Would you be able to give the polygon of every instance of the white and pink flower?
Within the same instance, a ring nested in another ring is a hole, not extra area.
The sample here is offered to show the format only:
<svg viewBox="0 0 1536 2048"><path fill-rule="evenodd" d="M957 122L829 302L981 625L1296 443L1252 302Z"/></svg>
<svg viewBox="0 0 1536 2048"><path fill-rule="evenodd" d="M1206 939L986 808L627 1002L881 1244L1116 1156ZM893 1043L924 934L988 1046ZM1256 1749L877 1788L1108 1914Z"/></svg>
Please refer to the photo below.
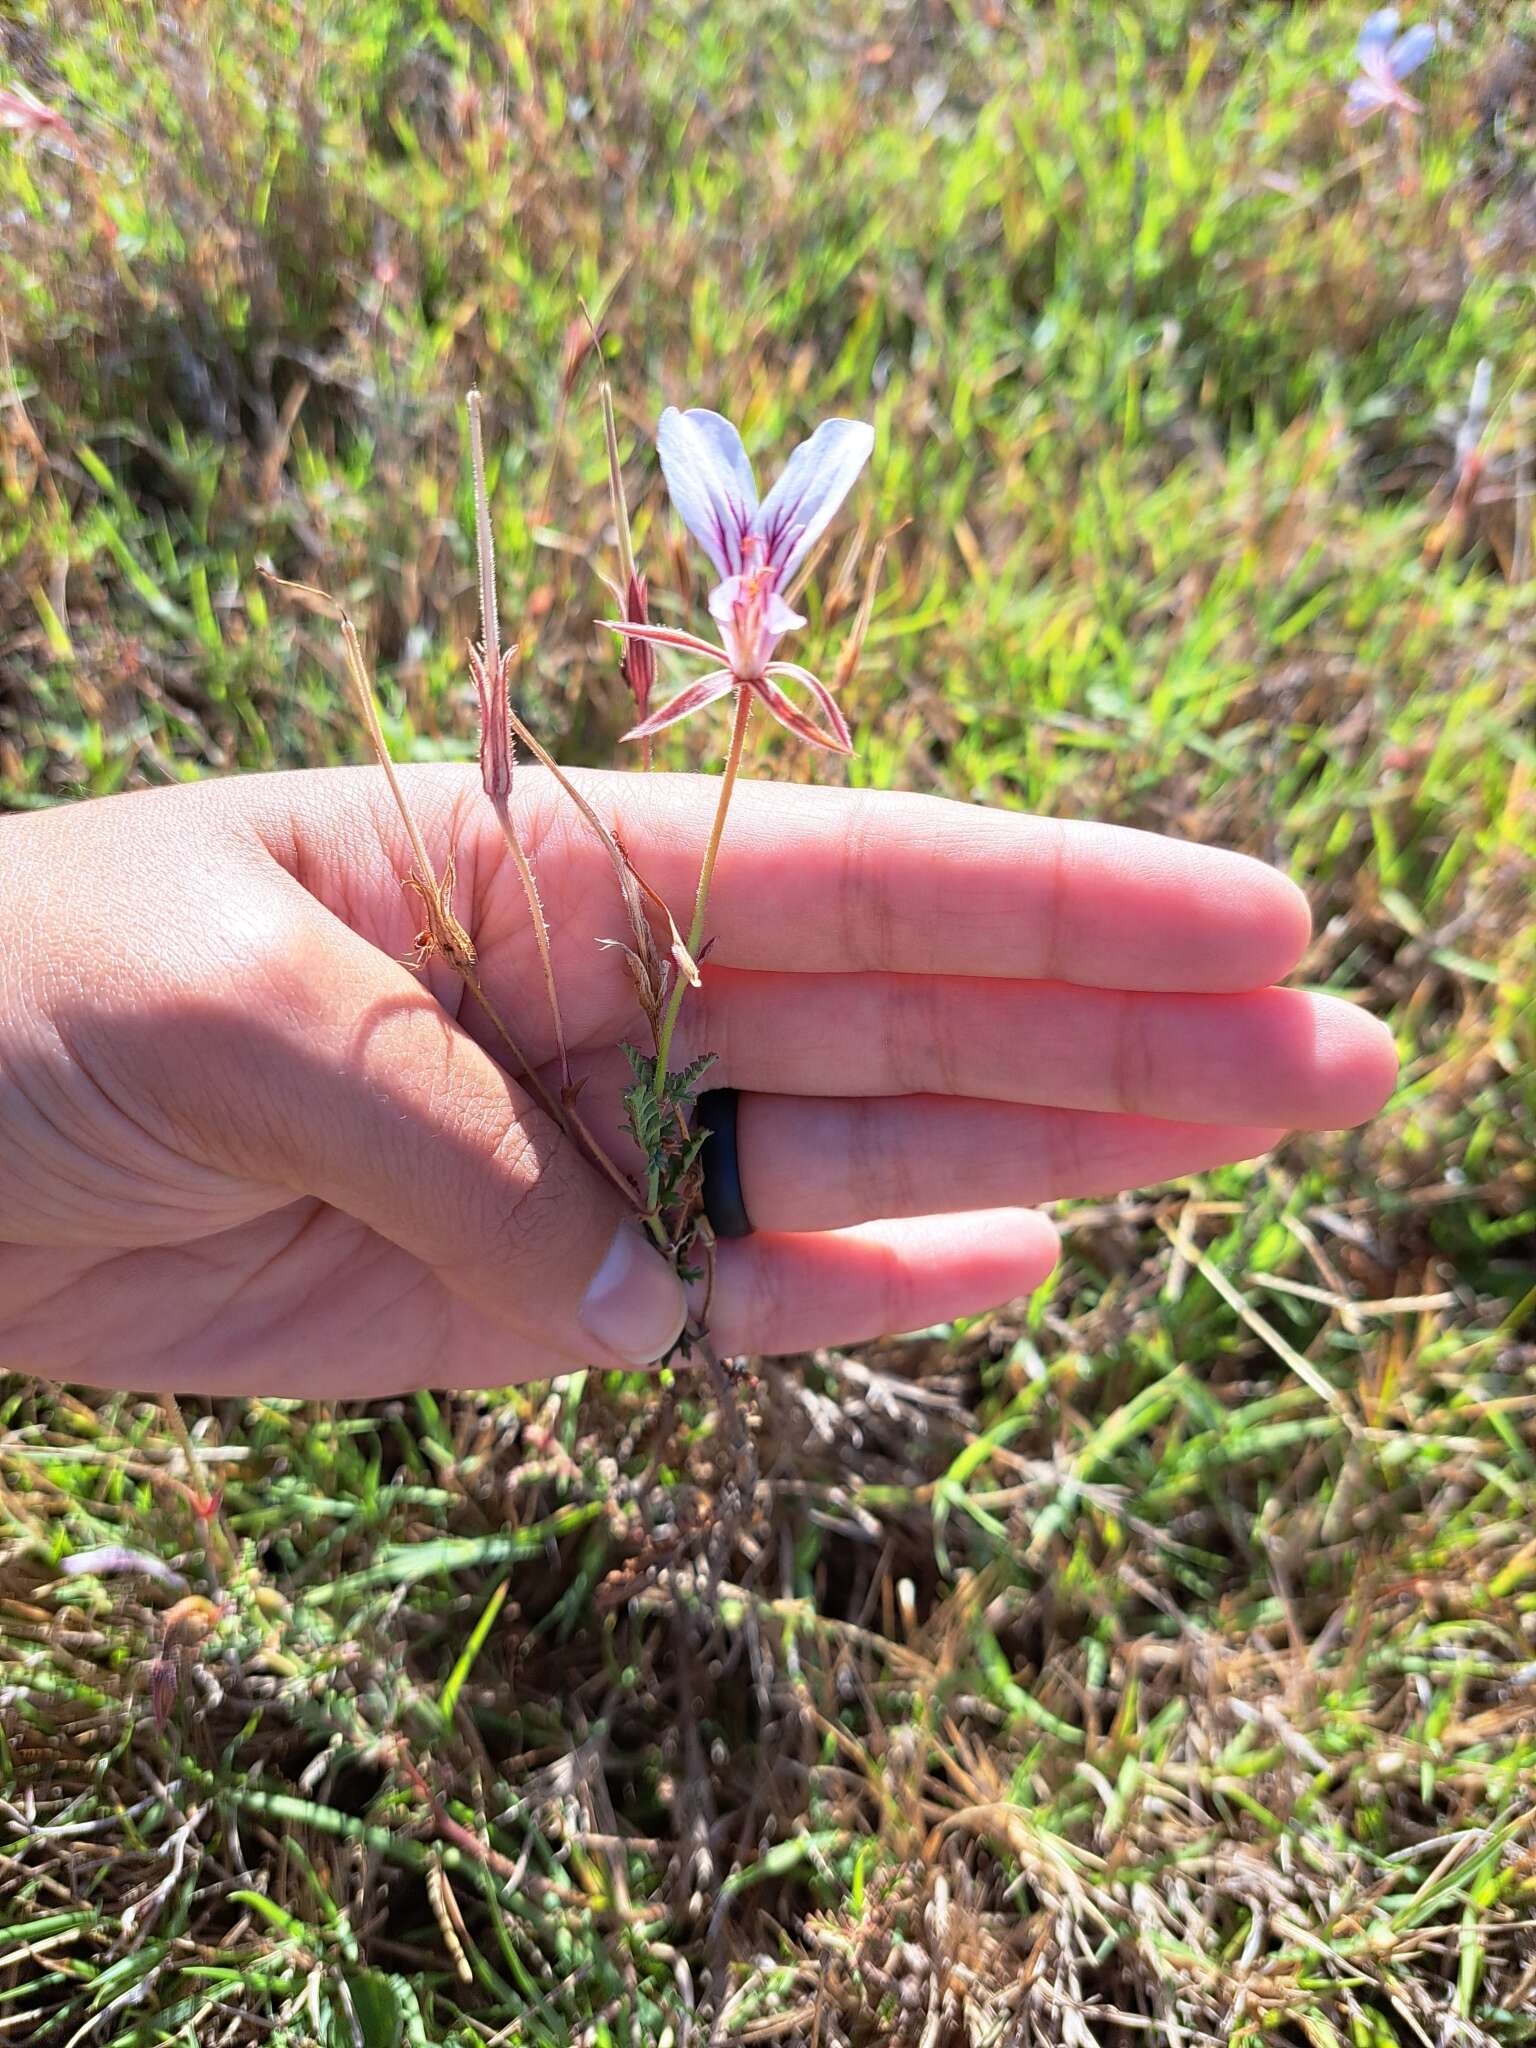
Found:
<svg viewBox="0 0 1536 2048"><path fill-rule="evenodd" d="M1365 21L1358 39L1356 55L1360 72L1351 83L1346 101L1346 119L1355 126L1388 109L1411 118L1422 111L1421 103L1405 91L1402 81L1425 63L1440 38L1435 25L1418 23L1399 34L1400 13L1395 6L1375 10Z"/></svg>
<svg viewBox="0 0 1536 2048"><path fill-rule="evenodd" d="M866 423L842 419L826 420L794 453L767 497L760 501L750 461L735 426L714 411L667 409L659 423L658 449L672 503L721 578L709 597L709 611L722 630L720 646L680 629L630 621L606 621L629 640L694 653L712 662L711 670L633 728L625 738L646 739L738 688L747 690L780 723L806 741L844 754L853 750L846 723L829 690L805 668L773 658L782 635L807 623L785 596L792 578L845 499L872 452L874 432ZM807 689L827 719L825 727L795 705L782 687L786 681Z"/></svg>

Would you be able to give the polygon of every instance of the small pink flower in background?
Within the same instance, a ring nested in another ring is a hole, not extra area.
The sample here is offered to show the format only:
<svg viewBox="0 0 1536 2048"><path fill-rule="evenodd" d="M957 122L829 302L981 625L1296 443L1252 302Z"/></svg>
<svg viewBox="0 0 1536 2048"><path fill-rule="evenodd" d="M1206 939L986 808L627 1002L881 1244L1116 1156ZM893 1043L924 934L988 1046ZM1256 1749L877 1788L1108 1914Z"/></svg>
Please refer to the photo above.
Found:
<svg viewBox="0 0 1536 2048"><path fill-rule="evenodd" d="M847 496L873 450L873 428L844 418L825 421L795 451L769 495L760 502L751 465L735 426L713 411L667 409L660 423L657 445L673 505L722 578L709 597L709 611L722 630L719 647L690 633L648 624L608 622L628 639L695 653L718 665L624 736L645 739L740 687L749 691L778 722L809 743L847 754L853 749L845 720L827 688L804 668L772 658L780 637L806 622L786 601L784 590ZM780 685L787 680L807 688L828 720L825 728L795 706Z"/></svg>
<svg viewBox="0 0 1536 2048"><path fill-rule="evenodd" d="M28 136L50 133L70 142L75 140L72 128L64 117L23 89L0 87L0 129Z"/></svg>
<svg viewBox="0 0 1536 2048"><path fill-rule="evenodd" d="M99 179L78 134L64 116L23 87L0 85L0 134L10 133L27 142L41 142L75 162L92 198L100 234L109 245L117 244L118 229L104 201Z"/></svg>
<svg viewBox="0 0 1536 2048"><path fill-rule="evenodd" d="M1351 125L1358 125L1389 108L1411 116L1422 112L1422 104L1407 93L1401 82L1427 60L1440 38L1435 26L1420 22L1398 35L1400 16L1398 8L1388 7L1374 11L1362 26L1356 50L1359 74L1350 85L1344 113Z"/></svg>

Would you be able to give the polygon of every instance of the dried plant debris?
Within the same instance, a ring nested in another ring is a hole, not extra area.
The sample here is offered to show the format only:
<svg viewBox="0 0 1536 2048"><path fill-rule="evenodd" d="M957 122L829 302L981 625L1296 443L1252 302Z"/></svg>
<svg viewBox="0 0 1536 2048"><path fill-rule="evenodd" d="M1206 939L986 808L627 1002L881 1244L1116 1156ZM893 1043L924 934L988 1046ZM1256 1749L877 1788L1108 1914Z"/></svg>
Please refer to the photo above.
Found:
<svg viewBox="0 0 1536 2048"><path fill-rule="evenodd" d="M426 2039L468 2040L546 2009L547 2038L659 2037L663 2026L790 2041L1054 2041L1322 2037L1412 2040L1461 2023L1465 2040L1520 2040L1529 2003L1536 1644L1530 1537L1507 1453L1513 1356L1449 1375L1421 1352L1354 1434L1238 1325L1224 1365L1152 1369L1134 1308L1124 1338L1096 1360L997 1326L758 1370L741 1410L752 1447L748 1473L706 1387L643 1377L347 1412L235 1403L190 1423L202 1472L217 1478L219 1543L203 1547L182 1486L187 1453L155 1411L103 1400L86 1455L40 1394L15 1405L0 1452L11 1546L0 1607L9 1783L2 1893L27 1937L10 1955L10 2006L60 2042L131 1984L116 2040L169 2038L178 2013L254 2041L276 2024L335 2029L348 1996L421 2010ZM1193 1276L1167 1317L1183 1351L1223 1305ZM1154 1219L1134 1219L1147 1279L1166 1282L1173 1252ZM143 1474L131 1516L101 1494L113 1470ZM175 1583L105 1537L125 1523Z"/></svg>

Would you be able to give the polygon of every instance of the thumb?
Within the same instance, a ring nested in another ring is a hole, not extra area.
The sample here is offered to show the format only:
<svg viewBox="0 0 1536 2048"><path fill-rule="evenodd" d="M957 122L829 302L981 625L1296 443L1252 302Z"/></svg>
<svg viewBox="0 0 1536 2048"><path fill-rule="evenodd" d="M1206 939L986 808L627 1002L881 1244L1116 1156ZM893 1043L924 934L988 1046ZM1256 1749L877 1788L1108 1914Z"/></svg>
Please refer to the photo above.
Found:
<svg viewBox="0 0 1536 2048"><path fill-rule="evenodd" d="M300 907L289 901L280 956L281 1002L242 1008L237 1086L220 1089L224 1162L258 1182L319 1199L353 1217L419 1260L445 1287L509 1333L508 1381L574 1365L643 1365L663 1357L681 1333L686 1311L682 1285L621 1195L511 1075L474 1044L411 974L306 895Z"/></svg>

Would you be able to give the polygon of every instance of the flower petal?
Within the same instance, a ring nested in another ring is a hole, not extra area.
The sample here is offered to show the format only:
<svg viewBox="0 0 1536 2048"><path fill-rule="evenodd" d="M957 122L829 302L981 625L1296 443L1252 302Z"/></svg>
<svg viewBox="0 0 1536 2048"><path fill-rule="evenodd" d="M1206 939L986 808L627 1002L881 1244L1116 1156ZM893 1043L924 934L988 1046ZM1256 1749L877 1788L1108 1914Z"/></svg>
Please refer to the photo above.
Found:
<svg viewBox="0 0 1536 2048"><path fill-rule="evenodd" d="M712 618L723 627L730 625L734 619L736 602L741 589L741 576L734 574L725 578L711 590L707 602L707 608Z"/></svg>
<svg viewBox="0 0 1536 2048"><path fill-rule="evenodd" d="M1407 29L1393 44L1388 54L1388 63L1392 77L1400 81L1421 66L1433 52L1438 39L1436 28L1432 24L1421 23Z"/></svg>
<svg viewBox="0 0 1536 2048"><path fill-rule="evenodd" d="M606 619L596 622L628 640L668 647L703 656L717 662L724 651L712 643L683 629L671 628L656 623Z"/></svg>
<svg viewBox="0 0 1536 2048"><path fill-rule="evenodd" d="M1350 83L1345 104L1345 117L1350 126L1359 126L1385 109L1392 101L1392 97L1370 76L1362 74Z"/></svg>
<svg viewBox="0 0 1536 2048"><path fill-rule="evenodd" d="M852 754L853 745L844 717L830 691L809 671L789 663L772 663L762 677L753 680L749 686L770 714L788 730L812 744L836 753ZM825 730L797 708L771 678L786 675L808 688L827 715L830 730Z"/></svg>
<svg viewBox="0 0 1536 2048"><path fill-rule="evenodd" d="M806 617L800 614L775 590L769 596L765 609L764 629L776 639L786 632L804 627L807 622Z"/></svg>
<svg viewBox="0 0 1536 2048"><path fill-rule="evenodd" d="M793 609L777 590L769 592L763 604L763 623L767 631L776 639L786 632L803 627L807 622L805 617ZM734 575L717 586L709 593L708 606L711 616L724 627L732 625L735 619L737 602L742 590L742 578Z"/></svg>
<svg viewBox="0 0 1536 2048"><path fill-rule="evenodd" d="M1374 52L1383 51L1390 45L1397 32L1400 19L1400 10L1396 7L1386 7L1374 11L1362 25L1356 46L1358 59L1363 62Z"/></svg>
<svg viewBox="0 0 1536 2048"><path fill-rule="evenodd" d="M689 685L657 711L622 735L623 740L649 739L684 718L716 701L734 688L736 680L728 669L717 669Z"/></svg>
<svg viewBox="0 0 1536 2048"><path fill-rule="evenodd" d="M1349 125L1358 126L1390 107L1409 115L1417 115L1423 111L1422 103L1416 99L1391 75L1385 58L1377 58L1352 84L1346 99L1345 118Z"/></svg>
<svg viewBox="0 0 1536 2048"><path fill-rule="evenodd" d="M868 461L874 442L874 431L867 423L834 418L824 422L792 454L784 470L756 513L752 528L764 538L769 562L778 570L781 584L788 578L822 534Z"/></svg>
<svg viewBox="0 0 1536 2048"><path fill-rule="evenodd" d="M705 550L722 579L742 568L741 539L752 527L758 495L751 466L736 428L720 415L708 410L667 408L659 424L657 440L662 468L672 502L691 534Z"/></svg>

